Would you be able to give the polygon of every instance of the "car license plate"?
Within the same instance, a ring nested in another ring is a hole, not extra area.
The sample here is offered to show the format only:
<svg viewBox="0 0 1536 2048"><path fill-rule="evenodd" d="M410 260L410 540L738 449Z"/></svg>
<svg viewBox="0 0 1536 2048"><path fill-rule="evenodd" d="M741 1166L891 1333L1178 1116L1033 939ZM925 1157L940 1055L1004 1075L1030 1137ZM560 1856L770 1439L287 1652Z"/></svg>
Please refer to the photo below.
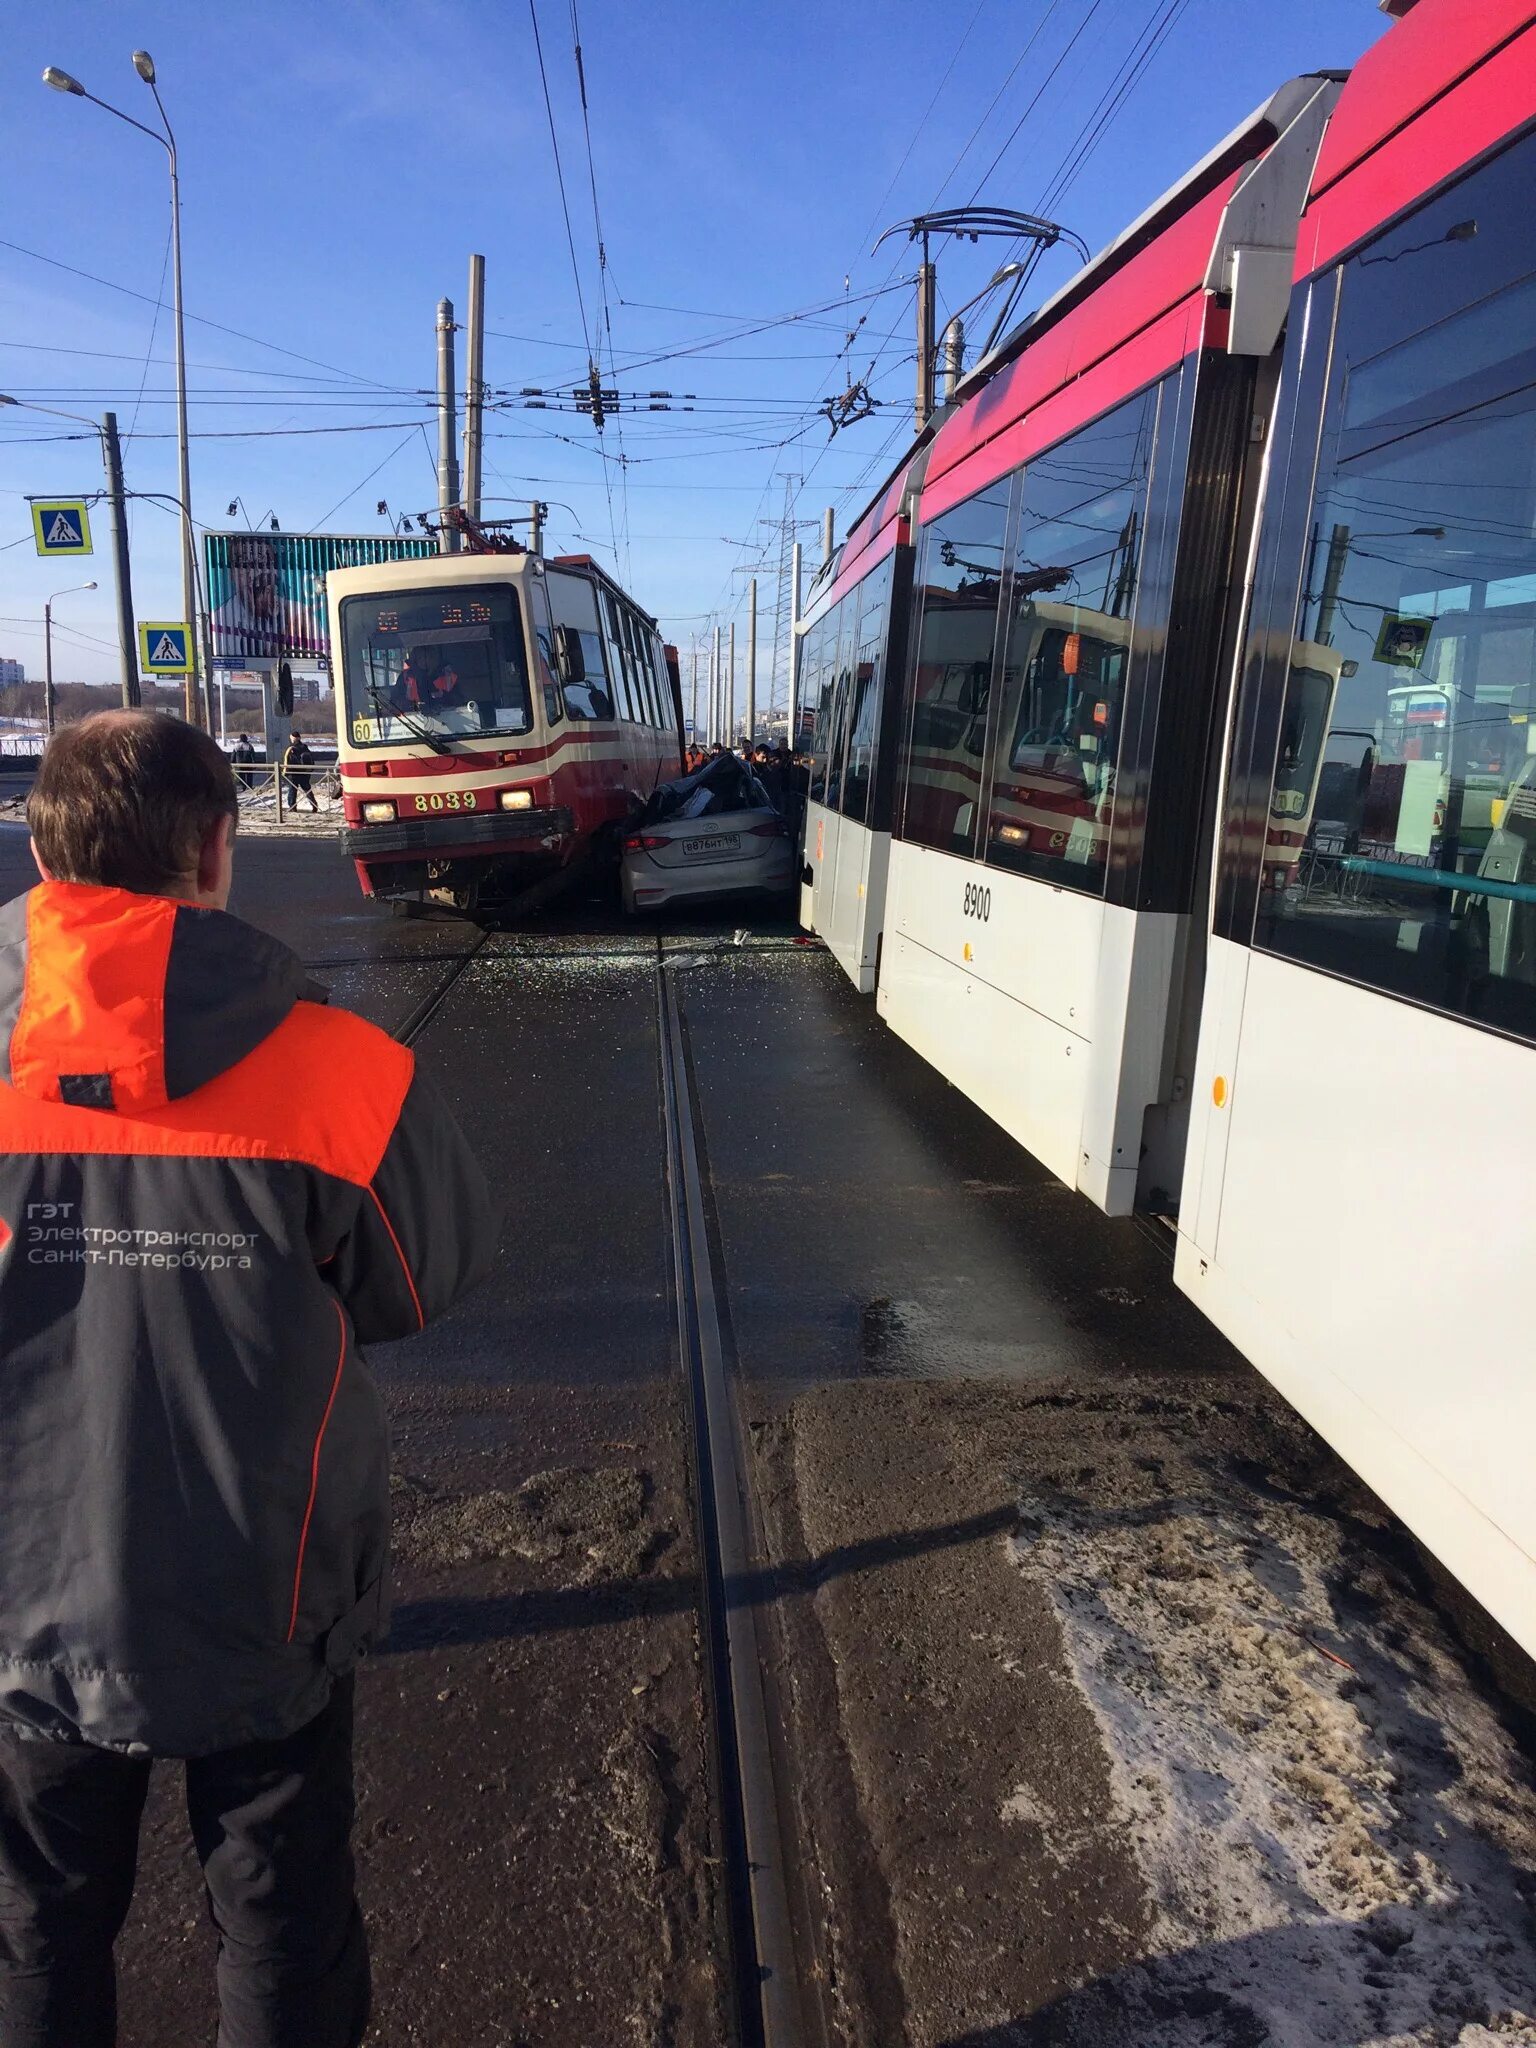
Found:
<svg viewBox="0 0 1536 2048"><path fill-rule="evenodd" d="M692 857L715 855L740 850L740 833L731 832L714 834L686 839L681 842L685 854Z"/></svg>

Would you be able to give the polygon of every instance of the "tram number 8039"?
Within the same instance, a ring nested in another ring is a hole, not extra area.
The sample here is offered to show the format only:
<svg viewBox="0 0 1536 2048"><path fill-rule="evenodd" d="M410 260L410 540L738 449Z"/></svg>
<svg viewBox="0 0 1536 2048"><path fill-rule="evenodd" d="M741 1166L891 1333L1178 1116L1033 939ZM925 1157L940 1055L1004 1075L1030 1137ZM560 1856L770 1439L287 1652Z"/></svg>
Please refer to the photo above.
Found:
<svg viewBox="0 0 1536 2048"><path fill-rule="evenodd" d="M965 886L963 904L963 914L986 922L990 916L991 892L989 886L971 883Z"/></svg>
<svg viewBox="0 0 1536 2048"><path fill-rule="evenodd" d="M477 792L472 790L462 792L452 791L427 795L417 795L414 799L414 809L417 813L428 812L472 810L477 809Z"/></svg>

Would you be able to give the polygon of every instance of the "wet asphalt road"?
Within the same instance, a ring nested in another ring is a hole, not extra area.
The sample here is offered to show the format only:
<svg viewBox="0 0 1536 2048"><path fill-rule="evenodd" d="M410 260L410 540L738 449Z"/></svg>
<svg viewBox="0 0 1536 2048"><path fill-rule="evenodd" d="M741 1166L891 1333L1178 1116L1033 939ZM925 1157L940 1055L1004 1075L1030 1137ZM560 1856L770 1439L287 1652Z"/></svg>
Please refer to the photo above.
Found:
<svg viewBox="0 0 1536 2048"><path fill-rule="evenodd" d="M497 1274L421 1339L373 1352L395 1427L400 1570L395 1634L360 1679L360 1868L374 1944L381 2048L607 2048L611 2042L710 2048L727 2039L719 1966L722 1914L695 1620L696 1581L659 1118L656 965L659 944L680 992L731 1360L754 1453L755 1597L769 1606L770 1684L803 1973L815 1992L806 2037L879 2048L991 2048L1069 2040L1072 1987L1135 1969L1158 1942L1156 1904L1119 1808L1103 1731L1073 1683L1058 1619L1013 1563L1022 1500L1071 1498L1116 1514L1141 1483L1197 1505L1211 1460L1317 1505L1347 1531L1370 1520L1356 1489L1174 1289L1154 1227L1103 1219L1058 1184L886 1032L825 955L794 946L790 927L739 913L660 935L581 902L484 945L416 1045L478 1151L506 1217ZM338 1001L395 1030L480 935L453 916L397 920L359 898L350 867L323 841L243 841L232 909L291 944ZM137 2048L210 2039L209 1938L168 1770L146 1823L143 1879L122 1950L125 2042ZM29 885L25 835L0 825L0 898ZM1025 1811L1072 1813L1070 1851L1018 1825ZM1169 2048L1269 2038L1218 2018L1206 2033L1168 2034ZM1409 1558L1402 1595L1446 1604ZM1471 1678L1511 1721L1521 1710L1478 1667ZM1516 1692L1530 1674L1484 1633Z"/></svg>

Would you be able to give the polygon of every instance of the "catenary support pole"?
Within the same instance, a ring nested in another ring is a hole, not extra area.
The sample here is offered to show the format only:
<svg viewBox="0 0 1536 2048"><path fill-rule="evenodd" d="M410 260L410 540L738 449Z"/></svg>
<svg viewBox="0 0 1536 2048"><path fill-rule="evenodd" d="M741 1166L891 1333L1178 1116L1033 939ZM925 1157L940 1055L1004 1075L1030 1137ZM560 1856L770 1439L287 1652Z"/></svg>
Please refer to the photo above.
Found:
<svg viewBox="0 0 1536 2048"><path fill-rule="evenodd" d="M919 268L917 286L917 340L915 418L916 431L921 434L933 411L935 298L936 294L936 272L933 264L925 259Z"/></svg>
<svg viewBox="0 0 1536 2048"><path fill-rule="evenodd" d="M725 738L727 746L734 746L736 739L736 628L734 617L729 624L728 647L728 669L729 681Z"/></svg>
<svg viewBox="0 0 1536 2048"><path fill-rule="evenodd" d="M120 441L115 412L103 413L101 434L107 493L111 519L120 660L120 681L123 706L131 709L142 702L138 676L138 658Z"/></svg>
<svg viewBox="0 0 1536 2048"><path fill-rule="evenodd" d="M699 740L699 691L697 634L691 639L691 709L690 742L696 746Z"/></svg>
<svg viewBox="0 0 1536 2048"><path fill-rule="evenodd" d="M544 518L549 507L542 501L531 501L530 516L529 552L536 556L541 556L543 551Z"/></svg>
<svg viewBox="0 0 1536 2048"><path fill-rule="evenodd" d="M944 377L943 398L946 403L953 402L963 370L965 337L963 323L958 315L949 322L944 331L942 351Z"/></svg>
<svg viewBox="0 0 1536 2048"><path fill-rule="evenodd" d="M721 737L722 720L721 715L722 635L718 623L713 630L712 687L710 734L711 744L718 743Z"/></svg>
<svg viewBox="0 0 1536 2048"><path fill-rule="evenodd" d="M483 378L484 294L485 259L483 255L471 254L469 262L465 403L463 500L468 517L478 521L481 515L481 480L484 383Z"/></svg>
<svg viewBox="0 0 1536 2048"><path fill-rule="evenodd" d="M797 632L800 615L802 571L802 544L796 540L792 549L789 600L789 665L788 676L787 731L788 744L793 752L799 752L798 680L798 647Z"/></svg>
<svg viewBox="0 0 1536 2048"><path fill-rule="evenodd" d="M1333 624L1338 605L1339 590L1349 557L1352 529L1346 524L1335 524L1332 529L1325 565L1316 629L1317 644L1326 646L1332 644Z"/></svg>
<svg viewBox="0 0 1536 2048"><path fill-rule="evenodd" d="M834 552L835 536L834 509L830 506L824 509L822 539L822 560L824 564L830 561Z"/></svg>
<svg viewBox="0 0 1536 2048"><path fill-rule="evenodd" d="M449 526L449 514L460 502L456 452L455 414L456 404L454 373L454 322L452 302L446 298L439 300L436 320L439 430L438 474L439 554L458 553L460 535Z"/></svg>
<svg viewBox="0 0 1536 2048"><path fill-rule="evenodd" d="M745 737L750 748L755 739L757 708L756 701L758 614L757 601L758 587L755 575L749 582L748 645L746 687Z"/></svg>

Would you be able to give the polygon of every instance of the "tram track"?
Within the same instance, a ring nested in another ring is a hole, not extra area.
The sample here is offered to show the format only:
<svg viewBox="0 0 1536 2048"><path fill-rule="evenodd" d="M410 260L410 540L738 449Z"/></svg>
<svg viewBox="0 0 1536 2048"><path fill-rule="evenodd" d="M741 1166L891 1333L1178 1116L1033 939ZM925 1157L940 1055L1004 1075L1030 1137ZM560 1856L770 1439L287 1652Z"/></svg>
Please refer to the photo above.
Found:
<svg viewBox="0 0 1536 2048"><path fill-rule="evenodd" d="M675 971L658 939L656 973L658 1034L679 1350L684 1380L700 1563L700 1612L706 1701L713 1746L734 2038L744 2048L809 2048L825 2038L818 2001L808 1994L797 1959L785 1820L789 1808L775 1746L766 1673L770 1646L753 1589L765 1583L766 1565L753 1546L749 1480L727 1374L728 1350L721 1282L710 1243L706 1171L699 1145L696 1098Z"/></svg>
<svg viewBox="0 0 1536 2048"><path fill-rule="evenodd" d="M658 937L655 958L655 991L667 1210L677 1337L699 1562L698 1609L704 1710L709 1743L725 1956L720 1976L730 2015L729 2038L741 2048L824 2048L825 2019L801 1958L813 1948L804 1901L794 1894L786 1818L792 1809L769 1671L774 1648L760 1594L770 1575L755 1530L746 1458L729 1381L731 1347L722 1281L712 1243L709 1186L678 977L697 956L670 956ZM492 939L488 929L457 954L430 956L446 969L392 1034L407 1047L422 1036Z"/></svg>
<svg viewBox="0 0 1536 2048"><path fill-rule="evenodd" d="M491 935L490 930L483 930L468 948L454 957L445 975L414 1007L393 1035L401 1045L411 1046L434 1017L462 975L488 945Z"/></svg>

